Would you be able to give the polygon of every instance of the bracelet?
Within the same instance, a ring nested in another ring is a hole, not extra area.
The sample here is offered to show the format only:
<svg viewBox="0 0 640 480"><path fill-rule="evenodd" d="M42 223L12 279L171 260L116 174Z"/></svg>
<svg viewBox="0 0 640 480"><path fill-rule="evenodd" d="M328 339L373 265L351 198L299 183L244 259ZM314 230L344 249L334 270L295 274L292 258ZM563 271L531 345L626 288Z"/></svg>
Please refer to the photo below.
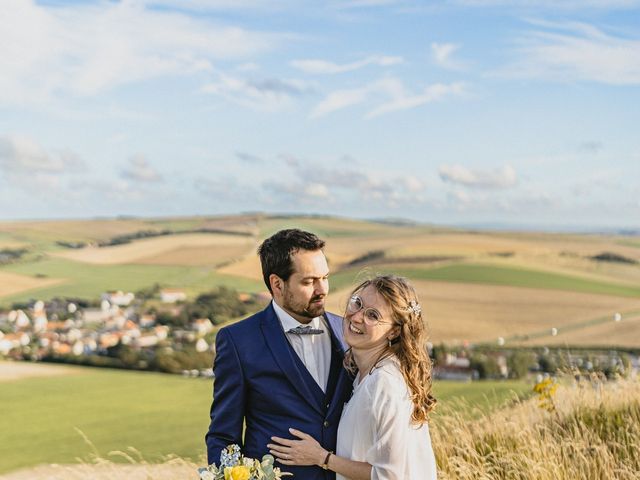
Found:
<svg viewBox="0 0 640 480"><path fill-rule="evenodd" d="M324 470L328 470L328 464L330 457L333 453L332 451L328 451L323 463L321 466Z"/></svg>

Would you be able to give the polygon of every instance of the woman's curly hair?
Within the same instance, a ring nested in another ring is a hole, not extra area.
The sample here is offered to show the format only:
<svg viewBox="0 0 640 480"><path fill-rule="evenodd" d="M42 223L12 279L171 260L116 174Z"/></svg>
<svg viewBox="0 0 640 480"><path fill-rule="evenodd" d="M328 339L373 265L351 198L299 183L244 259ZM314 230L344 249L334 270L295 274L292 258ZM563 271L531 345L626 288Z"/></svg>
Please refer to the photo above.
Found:
<svg viewBox="0 0 640 480"><path fill-rule="evenodd" d="M392 310L394 324L400 328L398 336L386 346L372 369L382 360L394 355L399 361L401 371L408 388L414 407L412 415L412 423L418 425L425 424L428 420L429 414L434 408L437 402L432 393L432 362L428 355L426 347L427 337L426 327L415 290L405 278L393 275L381 275L364 281L353 290L350 296L358 293L371 285L384 300ZM350 348L345 355L345 367L354 373L357 368Z"/></svg>

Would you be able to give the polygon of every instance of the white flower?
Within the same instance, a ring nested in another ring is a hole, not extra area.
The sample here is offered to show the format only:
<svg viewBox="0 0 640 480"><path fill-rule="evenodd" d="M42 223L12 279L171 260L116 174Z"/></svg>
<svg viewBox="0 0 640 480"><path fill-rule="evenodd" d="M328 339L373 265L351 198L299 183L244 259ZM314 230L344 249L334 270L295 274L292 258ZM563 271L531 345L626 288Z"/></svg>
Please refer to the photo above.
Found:
<svg viewBox="0 0 640 480"><path fill-rule="evenodd" d="M205 468L200 468L198 469L199 477L202 480L215 480L215 476L212 472Z"/></svg>

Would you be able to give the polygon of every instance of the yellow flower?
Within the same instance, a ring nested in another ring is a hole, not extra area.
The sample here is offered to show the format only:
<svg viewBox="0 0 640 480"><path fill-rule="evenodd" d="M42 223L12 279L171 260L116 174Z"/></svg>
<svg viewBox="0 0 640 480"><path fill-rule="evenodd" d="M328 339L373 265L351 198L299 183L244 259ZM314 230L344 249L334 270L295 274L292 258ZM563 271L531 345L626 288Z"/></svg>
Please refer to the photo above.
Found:
<svg viewBox="0 0 640 480"><path fill-rule="evenodd" d="M233 467L226 467L224 470L224 476L225 480L250 480L250 468L246 466L235 466Z"/></svg>

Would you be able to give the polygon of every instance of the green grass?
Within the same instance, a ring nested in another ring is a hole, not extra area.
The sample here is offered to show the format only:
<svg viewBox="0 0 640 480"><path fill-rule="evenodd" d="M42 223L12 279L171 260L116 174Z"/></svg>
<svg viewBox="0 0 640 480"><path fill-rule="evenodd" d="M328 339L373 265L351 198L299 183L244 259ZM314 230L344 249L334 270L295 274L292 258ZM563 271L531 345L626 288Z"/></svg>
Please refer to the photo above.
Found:
<svg viewBox="0 0 640 480"><path fill-rule="evenodd" d="M21 239L18 239L11 235L5 232L0 232L0 249L5 248L5 245L11 245L11 248L19 248L12 245L21 245L28 246L28 243Z"/></svg>
<svg viewBox="0 0 640 480"><path fill-rule="evenodd" d="M0 408L2 423L0 430L0 473L44 463L75 463L80 459L86 459L92 451L75 429L80 429L95 446L100 456L107 458L110 451L124 451L131 446L140 451L146 460L153 461L171 453L198 461L204 453L204 435L208 427L212 385L210 381L202 379L188 379L171 375L78 367L71 367L79 374L74 375L12 381L0 384ZM490 382L460 383L438 382L434 387L441 406L445 406L455 398L466 398L471 405L487 405L487 400L500 403L511 397L510 390L522 392L529 388L524 384L515 382Z"/></svg>
<svg viewBox="0 0 640 480"><path fill-rule="evenodd" d="M87 298L97 298L102 293L109 290L137 291L142 288L158 283L164 286L181 287L192 293L196 293L224 285L243 291L255 292L263 289L259 281L217 273L209 268L188 266L130 265L95 265L55 258L49 258L38 262L13 264L6 266L2 270L31 276L42 275L52 278L63 278L68 280L63 284L27 291L19 294L1 298L0 303L4 304L36 298L47 299L57 296L65 296Z"/></svg>
<svg viewBox="0 0 640 480"><path fill-rule="evenodd" d="M617 243L621 245L629 246L637 248L640 248L640 241L632 240L621 240L617 242Z"/></svg>
<svg viewBox="0 0 640 480"><path fill-rule="evenodd" d="M632 297L640 297L640 287L611 283L532 269L474 264L455 264L429 269L419 269L405 268L393 269L394 273L416 280L427 280L502 285L522 287L561 290Z"/></svg>
<svg viewBox="0 0 640 480"><path fill-rule="evenodd" d="M208 426L208 406L211 394L211 383L204 380L184 378L160 374L93 369L79 367L80 375L20 380L1 384L0 407L2 414L2 427L0 431L0 473L19 468L42 463L75 463L77 457L86 458L91 450L74 428L80 429L96 447L100 455L106 458L110 451L125 451L129 445L139 450L147 460L157 460L163 455L173 453L196 460L204 453L204 435Z"/></svg>
<svg viewBox="0 0 640 480"><path fill-rule="evenodd" d="M198 228L202 226L203 220L199 218L191 218L181 219L177 218L175 219L157 219L147 220L147 223L152 227L163 229L168 229L177 232L194 229Z"/></svg>
<svg viewBox="0 0 640 480"><path fill-rule="evenodd" d="M518 397L523 398L529 395L532 389L531 385L524 382L511 380L505 381L481 381L469 383L437 380L434 383L434 394L438 401L438 407L436 411L444 414L448 411L463 408L476 409L485 412L503 405ZM434 419L438 418L436 413Z"/></svg>

